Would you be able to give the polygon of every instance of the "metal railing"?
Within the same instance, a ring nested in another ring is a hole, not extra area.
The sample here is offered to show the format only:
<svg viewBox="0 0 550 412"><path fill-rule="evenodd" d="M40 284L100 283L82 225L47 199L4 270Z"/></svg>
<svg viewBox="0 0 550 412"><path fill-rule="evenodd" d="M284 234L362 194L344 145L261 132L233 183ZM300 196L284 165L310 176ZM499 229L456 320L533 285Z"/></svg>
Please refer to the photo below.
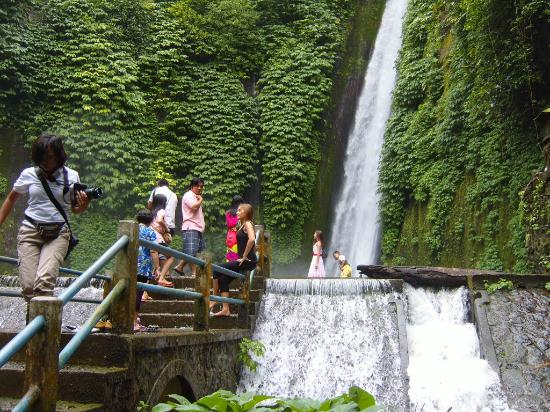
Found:
<svg viewBox="0 0 550 412"><path fill-rule="evenodd" d="M78 278L57 297L39 297L31 299L28 310L31 320L26 327L17 334L0 351L0 367L4 365L19 351L26 345L27 349L27 366L25 373L29 375L31 379L25 379L27 388L24 395L13 410L24 411L35 404L41 410L55 410L57 391L58 370L63 368L70 358L91 332L93 327L108 310L116 299L120 297L129 284L128 275L123 279L118 279L116 285L99 306L94 313L68 343L59 354L62 309L65 304L74 299L76 294L94 277L104 280L111 280L111 278L98 274L112 259L129 246L129 236L123 233L118 240L89 268L85 272L81 272L63 268L65 273L79 274ZM19 259L0 257L1 262L13 264L19 264ZM58 362L52 365L51 358L58 358ZM43 369L44 373L32 373L37 369ZM51 350L56 350L52 357ZM138 238L136 229L134 237ZM3 295L14 295L4 292ZM53 369L55 373L47 373ZM55 376L54 383L51 376Z"/></svg>
<svg viewBox="0 0 550 412"><path fill-rule="evenodd" d="M24 411L33 406L40 410L55 410L59 370L63 368L92 331L97 322L110 310L114 333L132 333L135 310L135 301L131 301L131 297L135 296L135 289L176 297L195 300L195 308L193 328L199 331L209 329L209 301L240 305L238 322L246 321L250 287L256 271L260 270L264 276L269 276L270 270L265 258L270 252L265 242L266 237L261 226L257 226L256 237L258 264L257 268L251 271L248 278L244 275L213 264L209 255L194 257L164 246L138 238L138 226L135 222L121 221L119 225L119 239L84 272L60 267L60 272L79 276L57 297L37 297L31 300L28 308L31 321L0 350L0 368L4 365L18 352L26 346L27 366L25 370L25 394L13 410ZM195 280L195 291L183 290L137 282L137 255L139 245L196 264L198 268ZM95 311L60 352L61 321L63 306L70 301L77 301L100 304ZM209 295L213 271L243 280L241 287L241 299ZM109 281L112 288L102 301L82 299L74 297L93 278ZM97 274L116 256L115 267L112 277ZM0 262L19 265L19 259L0 256ZM0 296L22 296L21 294L9 291L0 291Z"/></svg>

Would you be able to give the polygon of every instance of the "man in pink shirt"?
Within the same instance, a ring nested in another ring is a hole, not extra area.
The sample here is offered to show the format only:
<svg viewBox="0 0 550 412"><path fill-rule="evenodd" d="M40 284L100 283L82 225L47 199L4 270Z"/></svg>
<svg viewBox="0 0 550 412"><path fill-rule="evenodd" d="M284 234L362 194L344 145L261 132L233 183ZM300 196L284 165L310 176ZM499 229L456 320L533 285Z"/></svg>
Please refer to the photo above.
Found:
<svg viewBox="0 0 550 412"><path fill-rule="evenodd" d="M183 248L183 253L194 256L198 253L205 250L206 248L203 236L205 224L202 208L203 199L202 195L204 184L203 178L192 178L190 188L184 195L182 199L182 226ZM176 272L183 273L183 268L187 262L182 260L175 268ZM193 276L196 276L196 264L189 263Z"/></svg>

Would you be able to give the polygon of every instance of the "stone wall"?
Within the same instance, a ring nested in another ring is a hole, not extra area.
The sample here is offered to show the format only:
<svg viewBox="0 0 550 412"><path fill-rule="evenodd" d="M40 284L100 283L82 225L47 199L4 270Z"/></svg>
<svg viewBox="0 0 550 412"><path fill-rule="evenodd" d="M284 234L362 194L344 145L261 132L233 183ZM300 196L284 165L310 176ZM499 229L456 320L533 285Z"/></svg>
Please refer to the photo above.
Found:
<svg viewBox="0 0 550 412"><path fill-rule="evenodd" d="M550 410L550 295L547 291L540 289L517 289L512 291L498 291L493 294L489 295L489 304L486 308L487 318L500 371L501 381L508 398L509 406L520 412L525 412Z"/></svg>
<svg viewBox="0 0 550 412"><path fill-rule="evenodd" d="M130 366L130 370L135 378L137 387L137 402L144 401L150 405L154 405L159 402L165 400L165 395L172 393L182 394L192 401L221 389L235 391L240 371L237 359L239 352L239 343L243 337L249 336L249 330L218 330L212 333L198 332L183 335L177 332L160 334L153 339L137 335L130 338L133 354L133 361Z"/></svg>

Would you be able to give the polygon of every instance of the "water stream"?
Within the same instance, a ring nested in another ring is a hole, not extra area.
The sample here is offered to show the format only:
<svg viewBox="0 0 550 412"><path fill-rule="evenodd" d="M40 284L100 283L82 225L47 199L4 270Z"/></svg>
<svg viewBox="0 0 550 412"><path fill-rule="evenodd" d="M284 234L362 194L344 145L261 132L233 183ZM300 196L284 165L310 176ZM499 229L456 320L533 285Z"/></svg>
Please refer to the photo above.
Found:
<svg viewBox="0 0 550 412"><path fill-rule="evenodd" d="M409 352L409 363L408 372L410 379L409 395L413 411L432 412L498 412L512 411L508 408L497 373L489 366L488 362L480 358L479 342L474 324L468 321L468 293L466 288L435 291L426 289L416 289L407 285L405 292L408 310L408 325L407 329Z"/></svg>
<svg viewBox="0 0 550 412"><path fill-rule="evenodd" d="M395 295L388 282L363 279L285 280L273 279L268 282L267 291L263 299L253 338L262 342L266 347L266 355L258 360L259 366L255 373L244 369L239 386L240 393L250 391L282 397L305 397L324 399L340 395L354 385L359 386L371 392L382 402L396 411L404 411L408 403L401 369L396 324L397 320L396 313L390 301Z"/></svg>
<svg viewBox="0 0 550 412"><path fill-rule="evenodd" d="M0 329L14 329L21 330L25 325L25 320L27 307L24 298L0 296ZM79 327L90 317L98 305L91 303L68 302L63 309L62 325L68 326ZM99 300L103 299L103 289L100 282L93 280L89 285L77 293L76 298L81 298ZM0 291L4 291L20 293L21 290L17 276L0 276ZM75 278L61 277L57 279L54 295L59 295Z"/></svg>
<svg viewBox="0 0 550 412"><path fill-rule="evenodd" d="M265 356L256 359L259 365L255 372L243 369L238 391L259 393L288 398L303 397L322 400L345 393L353 385L359 386L375 395L378 403L386 406L386 411L405 412L510 412L496 372L480 357L479 344L474 324L469 321L468 292L466 288L436 291L405 285L403 293L394 292L389 282L364 279L270 279L261 306L252 339L261 341L266 347ZM409 361L408 371L401 371L397 314L393 303L394 299L403 299L406 308ZM408 373L409 387L404 377L404 372Z"/></svg>
<svg viewBox="0 0 550 412"><path fill-rule="evenodd" d="M401 45L402 22L407 6L407 0L388 0L384 12L372 55L365 76L365 83L359 99L353 128L349 137L344 164L344 173L341 191L336 207L331 233L330 248L343 251L351 265L375 263L379 254L378 189L378 167L386 122L390 115L392 91L394 87L396 78L395 62ZM329 259L328 275L338 272L335 263Z"/></svg>

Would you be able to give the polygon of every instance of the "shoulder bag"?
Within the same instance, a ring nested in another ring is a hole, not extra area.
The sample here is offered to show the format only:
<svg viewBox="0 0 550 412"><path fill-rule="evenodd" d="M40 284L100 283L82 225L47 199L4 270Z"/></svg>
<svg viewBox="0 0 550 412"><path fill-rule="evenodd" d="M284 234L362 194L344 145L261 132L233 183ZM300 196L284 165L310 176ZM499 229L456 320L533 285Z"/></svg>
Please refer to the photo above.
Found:
<svg viewBox="0 0 550 412"><path fill-rule="evenodd" d="M50 200L62 216L66 223L70 233L69 245L65 258L66 259L79 242L78 238L74 234L71 228L65 211L58 202L55 198L53 194L42 173L37 172L36 173L42 184L46 193ZM67 175L65 169L64 170L65 185L68 190L68 182Z"/></svg>

